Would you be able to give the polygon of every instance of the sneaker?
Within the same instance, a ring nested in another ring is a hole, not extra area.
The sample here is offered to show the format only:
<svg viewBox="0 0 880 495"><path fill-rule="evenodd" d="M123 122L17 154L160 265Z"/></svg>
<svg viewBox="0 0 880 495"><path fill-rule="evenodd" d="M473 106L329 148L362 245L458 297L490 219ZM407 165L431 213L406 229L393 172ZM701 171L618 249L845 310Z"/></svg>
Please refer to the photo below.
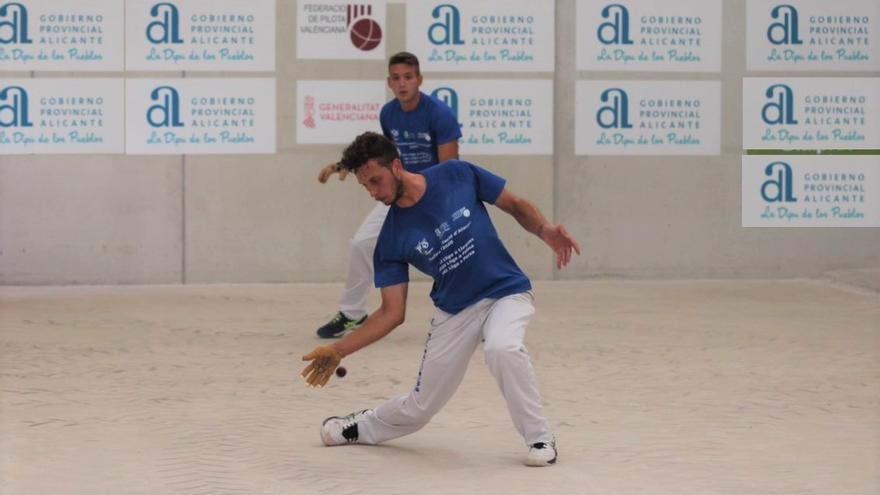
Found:
<svg viewBox="0 0 880 495"><path fill-rule="evenodd" d="M530 445L529 451L525 463L528 466L533 466L537 467L544 466L548 466L556 463L557 459L557 453L554 438L554 440L548 443L546 442L540 442Z"/></svg>
<svg viewBox="0 0 880 495"><path fill-rule="evenodd" d="M346 415L343 417L332 416L325 419L322 424L321 433L321 439L326 446L333 446L357 443L358 439L358 420L365 414L372 411L368 409Z"/></svg>
<svg viewBox="0 0 880 495"><path fill-rule="evenodd" d="M337 338L342 336L346 331L354 329L365 321L367 317L366 315L359 320L350 319L341 312L338 312L330 321L317 330L317 335L322 338Z"/></svg>

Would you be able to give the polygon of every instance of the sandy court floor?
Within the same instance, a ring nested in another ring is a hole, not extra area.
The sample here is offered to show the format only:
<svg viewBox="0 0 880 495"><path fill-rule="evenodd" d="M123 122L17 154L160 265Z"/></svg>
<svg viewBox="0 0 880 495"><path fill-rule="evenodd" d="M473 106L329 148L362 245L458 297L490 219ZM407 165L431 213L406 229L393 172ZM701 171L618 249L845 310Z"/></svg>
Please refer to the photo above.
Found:
<svg viewBox="0 0 880 495"><path fill-rule="evenodd" d="M880 487L880 294L829 282L795 281L612 281L536 283L536 314L526 340L560 447L560 464L550 468L525 468L521 463L525 451L478 349L460 391L427 428L413 435L381 446L322 447L317 430L323 417L374 406L414 385L431 312L426 283L412 284L407 323L382 341L346 359L349 375L321 390L308 389L299 379L300 357L320 342L312 333L333 312L340 285L291 285L47 288L0 288L0 492L4 495L61 494L474 494L877 494Z"/></svg>

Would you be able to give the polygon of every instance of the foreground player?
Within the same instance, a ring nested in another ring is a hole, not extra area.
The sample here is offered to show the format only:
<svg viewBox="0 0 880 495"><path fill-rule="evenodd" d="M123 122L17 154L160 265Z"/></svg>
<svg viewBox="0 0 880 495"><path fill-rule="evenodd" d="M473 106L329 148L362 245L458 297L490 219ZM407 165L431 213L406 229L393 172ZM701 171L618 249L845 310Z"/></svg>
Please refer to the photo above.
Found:
<svg viewBox="0 0 880 495"><path fill-rule="evenodd" d="M302 358L311 362L301 373L310 386L323 386L344 357L384 337L404 321L408 283L408 264L435 278L431 296L437 309L431 323L419 377L412 391L375 408L323 421L321 436L326 446L353 443L376 444L418 431L446 404L462 381L470 358L481 339L484 343L485 361L500 387L515 426L529 447L526 465L545 466L557 462L556 442L544 416L534 373L523 342L527 324L534 313L530 282L507 252L495 230L484 204L491 203L513 216L527 231L538 236L556 252L558 269L566 265L579 247L562 226L550 224L532 203L505 190L505 180L467 162L455 160L415 173L405 171L393 142L378 134L369 132L358 136L343 154L342 166L354 173L373 198L391 207L377 242L374 259L376 285L381 288L382 305L359 330L330 345L317 348Z"/></svg>
<svg viewBox="0 0 880 495"><path fill-rule="evenodd" d="M458 138L462 136L456 116L447 105L419 90L422 80L417 56L407 52L400 52L389 58L387 84L396 97L384 105L380 113L380 122L384 136L395 141L400 150L404 165L408 171L416 172L433 165L458 158ZM356 327L366 319L368 294L373 285L373 253L379 232L389 207L378 203L364 220L352 239L350 246L349 265L345 287L338 311L331 320L319 328L316 333L323 338L335 338ZM325 183L332 174L338 172L340 180L344 180L348 172L340 168L338 164L331 164L324 167L319 174L319 182Z"/></svg>

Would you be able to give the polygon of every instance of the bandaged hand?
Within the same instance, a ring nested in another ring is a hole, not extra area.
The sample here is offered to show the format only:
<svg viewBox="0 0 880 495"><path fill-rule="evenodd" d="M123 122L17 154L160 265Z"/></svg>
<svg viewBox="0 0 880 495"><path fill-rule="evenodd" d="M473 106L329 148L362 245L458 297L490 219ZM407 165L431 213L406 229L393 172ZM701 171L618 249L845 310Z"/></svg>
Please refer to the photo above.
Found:
<svg viewBox="0 0 880 495"><path fill-rule="evenodd" d="M329 380L341 361L342 357L336 350L329 346L319 346L301 359L304 361L312 361L302 370L301 375L310 387L323 387Z"/></svg>

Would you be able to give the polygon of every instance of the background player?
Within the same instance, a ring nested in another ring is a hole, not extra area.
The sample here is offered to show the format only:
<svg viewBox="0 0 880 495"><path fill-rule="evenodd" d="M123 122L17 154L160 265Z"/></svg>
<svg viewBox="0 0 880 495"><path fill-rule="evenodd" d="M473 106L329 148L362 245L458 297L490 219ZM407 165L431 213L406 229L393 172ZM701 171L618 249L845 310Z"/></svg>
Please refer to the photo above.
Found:
<svg viewBox="0 0 880 495"><path fill-rule="evenodd" d="M399 149L404 166L409 171L416 172L435 164L458 158L458 140L462 135L458 121L450 108L439 100L418 90L423 82L417 57L409 52L400 52L389 58L387 84L396 97L384 105L380 112L380 123L384 135L393 140ZM361 224L350 243L349 264L345 287L336 316L317 330L318 337L327 338L341 337L347 330L355 328L366 319L368 294L373 285L373 266L372 259L377 237L388 210L387 205L377 204ZM338 164L331 164L324 167L319 174L319 181L324 184L333 173L338 173L340 180L344 180L348 172L340 168Z"/></svg>

